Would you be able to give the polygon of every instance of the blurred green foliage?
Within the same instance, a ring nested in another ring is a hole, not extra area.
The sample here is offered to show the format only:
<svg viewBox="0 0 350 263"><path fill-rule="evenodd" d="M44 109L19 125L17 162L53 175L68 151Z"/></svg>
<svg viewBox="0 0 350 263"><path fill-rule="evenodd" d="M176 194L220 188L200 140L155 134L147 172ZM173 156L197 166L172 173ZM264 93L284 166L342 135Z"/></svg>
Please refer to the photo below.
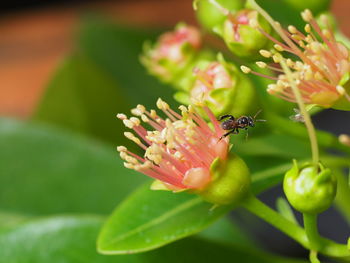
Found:
<svg viewBox="0 0 350 263"><path fill-rule="evenodd" d="M119 112L127 112L138 103L153 108L157 98L161 97L172 105L176 105L172 98L173 90L148 75L138 61L144 39L153 39L159 32L134 29L117 25L95 16L88 16L84 20L78 33L74 50L62 63L50 83L30 123L8 119L0 119L0 262L8 263L115 262L169 262L227 262L228 258L242 263L259 262L301 262L262 253L251 247L251 242L237 226L215 221L229 211L230 207L222 207L210 210L211 205L199 200L197 209L189 209L170 220L162 220L163 225L155 225L159 239L149 245L159 246L200 231L213 222L212 228L207 229L202 235L185 239L151 252L133 255L103 256L96 253L96 238L104 220L104 215L111 212L129 193L146 180L144 176L125 168L113 147L119 144L130 145L122 135L124 130L120 121L114 117ZM254 137L245 142L244 135L236 136L235 150L244 157L253 173L253 191L260 192L280 182L284 173L290 166L291 157L307 158L309 150L304 140L274 134L271 125L262 129L257 128ZM142 217L152 217L145 210L153 210L154 214L164 216L170 209L188 199L192 200L198 197L182 194L177 195L149 191L142 186L137 200L128 199L116 210L123 208L121 232L139 227ZM295 12L281 12L281 6L274 0L263 0L261 4L271 10L274 17L288 23L301 21ZM136 230L134 245L141 247L148 242L144 232ZM282 113L286 115L285 105L275 103ZM169 240L159 240L166 230ZM264 90L260 88L260 97L266 96ZM256 85L260 82L253 78ZM123 249L129 248L127 243Z"/></svg>

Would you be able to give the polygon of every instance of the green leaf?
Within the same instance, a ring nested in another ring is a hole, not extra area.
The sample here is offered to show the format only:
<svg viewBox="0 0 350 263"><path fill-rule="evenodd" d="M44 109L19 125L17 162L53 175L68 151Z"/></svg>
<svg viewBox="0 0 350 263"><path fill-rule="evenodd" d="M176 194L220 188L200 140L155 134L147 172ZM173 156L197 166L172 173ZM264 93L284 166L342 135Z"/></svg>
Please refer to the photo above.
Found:
<svg viewBox="0 0 350 263"><path fill-rule="evenodd" d="M243 247L256 247L257 245L249 236L249 234L237 225L233 218L226 217L222 217L207 228L203 231L198 234L201 238L204 238L217 241L218 242L222 242L233 245Z"/></svg>
<svg viewBox="0 0 350 263"><path fill-rule="evenodd" d="M222 206L214 208L212 204L204 202L200 197L186 193L179 193L175 194L167 191L150 191L148 183L137 190L118 206L107 221L102 229L97 242L99 252L106 254L123 254L131 252L135 253L154 249L201 231L230 211L233 206ZM279 182L282 178L283 173L291 167L291 163L285 163L285 164L252 176L253 182L252 188L255 193L259 192Z"/></svg>
<svg viewBox="0 0 350 263"><path fill-rule="evenodd" d="M7 119L0 119L0 209L5 212L19 212L36 215L69 212L96 213L108 213L122 198L147 178L129 169L124 168L122 162L114 149L101 143L48 127L25 123Z"/></svg>
<svg viewBox="0 0 350 263"><path fill-rule="evenodd" d="M290 159L295 158L305 158L310 156L310 148L308 144L304 141L297 138L280 134L269 134L269 135L257 137L258 138L252 137L247 140L243 141L237 141L238 143L234 145L237 153L241 155L260 156L275 156L279 158L286 158Z"/></svg>
<svg viewBox="0 0 350 263"><path fill-rule="evenodd" d="M124 98L122 93L118 89L118 85L108 74L103 71L85 56L80 53L76 54L66 59L61 66L50 83L33 117L33 120L50 123L85 134L89 134L97 138L120 144L124 140L122 136L117 136L123 128L122 122L116 119L115 115L119 112L129 111L131 107Z"/></svg>
<svg viewBox="0 0 350 263"><path fill-rule="evenodd" d="M63 262L68 263L137 263L163 263L166 259L166 262L173 263L184 262L184 263L207 262L225 262L228 258L237 260L243 263L259 262L264 263L284 262L295 263L300 261L285 259L252 250L243 249L236 246L229 246L198 238L192 238L181 241L151 252L141 254L129 255L107 256L97 254L95 247L95 240L97 233L102 221L102 217L92 216L62 216L50 217L36 220L23 224L12 230L0 234L1 262L14 263L59 263Z"/></svg>
<svg viewBox="0 0 350 263"><path fill-rule="evenodd" d="M157 248L173 241L193 234L202 230L226 213L230 208L226 206L222 206L211 210L213 205L205 202L198 196L185 193L177 194L164 191L150 191L148 183L135 192L119 205L107 222L105 226L102 230L98 240L98 249L101 253L108 254L120 254L141 252Z"/></svg>

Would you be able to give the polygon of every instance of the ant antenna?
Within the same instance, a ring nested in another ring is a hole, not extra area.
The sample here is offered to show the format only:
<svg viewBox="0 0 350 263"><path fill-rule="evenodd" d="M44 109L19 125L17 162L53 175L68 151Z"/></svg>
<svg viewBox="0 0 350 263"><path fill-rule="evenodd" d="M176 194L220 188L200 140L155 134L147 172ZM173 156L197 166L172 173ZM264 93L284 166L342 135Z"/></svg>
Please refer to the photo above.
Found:
<svg viewBox="0 0 350 263"><path fill-rule="evenodd" d="M262 109L260 109L260 111L259 109L255 115L254 114L253 120L256 122L266 122L266 120L262 119L256 119L256 118L262 111Z"/></svg>
<svg viewBox="0 0 350 263"><path fill-rule="evenodd" d="M258 115L262 112L262 109L259 109L256 113L253 118L255 120Z"/></svg>

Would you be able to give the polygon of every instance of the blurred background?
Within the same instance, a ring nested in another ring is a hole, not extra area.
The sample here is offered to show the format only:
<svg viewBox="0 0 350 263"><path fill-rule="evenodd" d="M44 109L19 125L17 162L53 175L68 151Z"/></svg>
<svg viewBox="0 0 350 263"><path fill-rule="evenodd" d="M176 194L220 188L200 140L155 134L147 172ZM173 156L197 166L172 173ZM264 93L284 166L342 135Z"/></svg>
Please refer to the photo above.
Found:
<svg viewBox="0 0 350 263"><path fill-rule="evenodd" d="M13 116L23 118L30 116L38 102L46 86L62 59L75 48L75 34L80 24L83 15L89 12L100 13L114 21L124 24L134 26L165 28L174 26L179 21L184 21L194 24L196 20L192 8L192 0L152 0L114 1L75 1L7 1L1 4L0 41L0 114L6 116ZM348 10L350 10L350 2L346 0L333 0L332 9L335 14L344 33L349 37L350 33Z"/></svg>
<svg viewBox="0 0 350 263"><path fill-rule="evenodd" d="M148 75L138 61L144 39L153 39L162 31L173 26L180 21L196 24L191 0L80 1L9 1L1 4L0 13L0 114L2 118L0 132L0 205L3 213L10 215L0 222L14 223L22 218L12 215L39 216L66 213L95 213L105 215L110 213L115 205L130 191L145 180L134 173L125 182L116 180L115 174L124 172L113 148L123 142L120 138L122 127L115 117L116 112L126 111L138 103L153 105L157 97L161 96L171 102L173 92ZM305 251L275 230L242 212L238 212L232 215L237 224L247 229L247 235L256 236L266 249L286 255L305 256ZM350 112L340 112L325 111L315 117L316 127L338 134L350 132ZM326 231L325 235L340 241L350 232L347 224L332 210L322 215L322 226ZM344 33L350 38L350 0L333 0L332 8ZM63 130L63 136L58 132L35 127L30 124L15 121L15 119L53 124ZM282 193L279 186L262 196L271 206ZM86 137L94 139L92 144L85 141ZM96 179L96 174L104 174L101 180ZM98 222L94 234L100 228ZM68 179L70 185L64 184Z"/></svg>

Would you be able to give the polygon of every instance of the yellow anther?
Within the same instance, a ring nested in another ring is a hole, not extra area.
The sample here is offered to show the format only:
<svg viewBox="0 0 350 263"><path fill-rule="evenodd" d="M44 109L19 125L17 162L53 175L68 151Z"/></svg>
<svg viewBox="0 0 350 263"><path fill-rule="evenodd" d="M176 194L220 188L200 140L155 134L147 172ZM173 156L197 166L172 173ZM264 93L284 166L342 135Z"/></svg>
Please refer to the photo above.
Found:
<svg viewBox="0 0 350 263"><path fill-rule="evenodd" d="M141 117L142 121L146 123L149 122L149 118L144 114L142 114Z"/></svg>
<svg viewBox="0 0 350 263"><path fill-rule="evenodd" d="M120 152L120 155L121 159L126 160L126 159L128 156L126 152Z"/></svg>
<svg viewBox="0 0 350 263"><path fill-rule="evenodd" d="M182 111L180 112L187 112L187 110L186 106L182 105L181 105L177 108L180 110Z"/></svg>
<svg viewBox="0 0 350 263"><path fill-rule="evenodd" d="M157 107L162 110L168 110L170 108L169 105L160 98L159 98L156 103Z"/></svg>
<svg viewBox="0 0 350 263"><path fill-rule="evenodd" d="M282 56L279 54L274 54L276 55L272 55L274 56L272 57L274 62L276 63L280 63L282 59Z"/></svg>
<svg viewBox="0 0 350 263"><path fill-rule="evenodd" d="M309 22L313 19L313 16L310 10L309 9L305 9L302 13L301 11L301 15L304 21Z"/></svg>
<svg viewBox="0 0 350 263"><path fill-rule="evenodd" d="M130 140L134 142L139 145L142 144L139 138L138 138L133 134L130 132L124 132L124 136Z"/></svg>
<svg viewBox="0 0 350 263"><path fill-rule="evenodd" d="M150 113L151 117L155 119L157 116L157 114L155 110L151 110Z"/></svg>
<svg viewBox="0 0 350 263"><path fill-rule="evenodd" d="M138 164L139 163L137 159L133 157L130 156L126 156L125 160L129 163L136 164Z"/></svg>
<svg viewBox="0 0 350 263"><path fill-rule="evenodd" d="M293 67L295 63L294 63L289 57L286 61L287 66L292 68Z"/></svg>
<svg viewBox="0 0 350 263"><path fill-rule="evenodd" d="M271 52L270 52L266 50L262 50L264 49L260 50L259 52L263 57L270 58L272 56Z"/></svg>
<svg viewBox="0 0 350 263"><path fill-rule="evenodd" d="M310 24L306 24L304 28L305 32L307 33L311 33L311 28Z"/></svg>
<svg viewBox="0 0 350 263"><path fill-rule="evenodd" d="M122 113L119 113L115 116L117 116L117 118L122 120L127 119L127 116L126 115Z"/></svg>
<svg viewBox="0 0 350 263"><path fill-rule="evenodd" d="M284 51L284 49L281 45L277 44L275 44L274 47L277 51L282 52Z"/></svg>
<svg viewBox="0 0 350 263"><path fill-rule="evenodd" d="M347 92L346 91L342 86L339 85L337 86L336 87L337 92L341 95L343 95Z"/></svg>
<svg viewBox="0 0 350 263"><path fill-rule="evenodd" d="M140 124L140 120L139 119L135 117L131 117L130 120L135 126L139 126Z"/></svg>
<svg viewBox="0 0 350 263"><path fill-rule="evenodd" d="M123 119L123 122L126 127L132 129L134 127L134 123L131 121L127 119Z"/></svg>
<svg viewBox="0 0 350 263"><path fill-rule="evenodd" d="M251 72L251 69L248 67L242 65L240 68L241 69L243 73L248 74Z"/></svg>
<svg viewBox="0 0 350 263"><path fill-rule="evenodd" d="M257 64L257 66L261 68L266 68L267 64L265 62L259 61L255 63Z"/></svg>
<svg viewBox="0 0 350 263"><path fill-rule="evenodd" d="M292 34L296 34L298 32L295 26L291 25L288 26L288 31Z"/></svg>
<svg viewBox="0 0 350 263"><path fill-rule="evenodd" d="M139 165L135 165L134 168L135 170L148 169L152 167L153 165L151 161L145 161L143 164Z"/></svg>
<svg viewBox="0 0 350 263"><path fill-rule="evenodd" d="M144 113L146 110L144 106L139 104L138 106L137 104L137 107L131 110L131 112L133 115L140 116L143 114L144 114Z"/></svg>
<svg viewBox="0 0 350 263"><path fill-rule="evenodd" d="M118 146L117 149L118 152L126 152L127 150L128 149L124 146Z"/></svg>
<svg viewBox="0 0 350 263"><path fill-rule="evenodd" d="M128 168L129 169L135 169L135 166L134 165L130 163L124 162L124 167Z"/></svg>

